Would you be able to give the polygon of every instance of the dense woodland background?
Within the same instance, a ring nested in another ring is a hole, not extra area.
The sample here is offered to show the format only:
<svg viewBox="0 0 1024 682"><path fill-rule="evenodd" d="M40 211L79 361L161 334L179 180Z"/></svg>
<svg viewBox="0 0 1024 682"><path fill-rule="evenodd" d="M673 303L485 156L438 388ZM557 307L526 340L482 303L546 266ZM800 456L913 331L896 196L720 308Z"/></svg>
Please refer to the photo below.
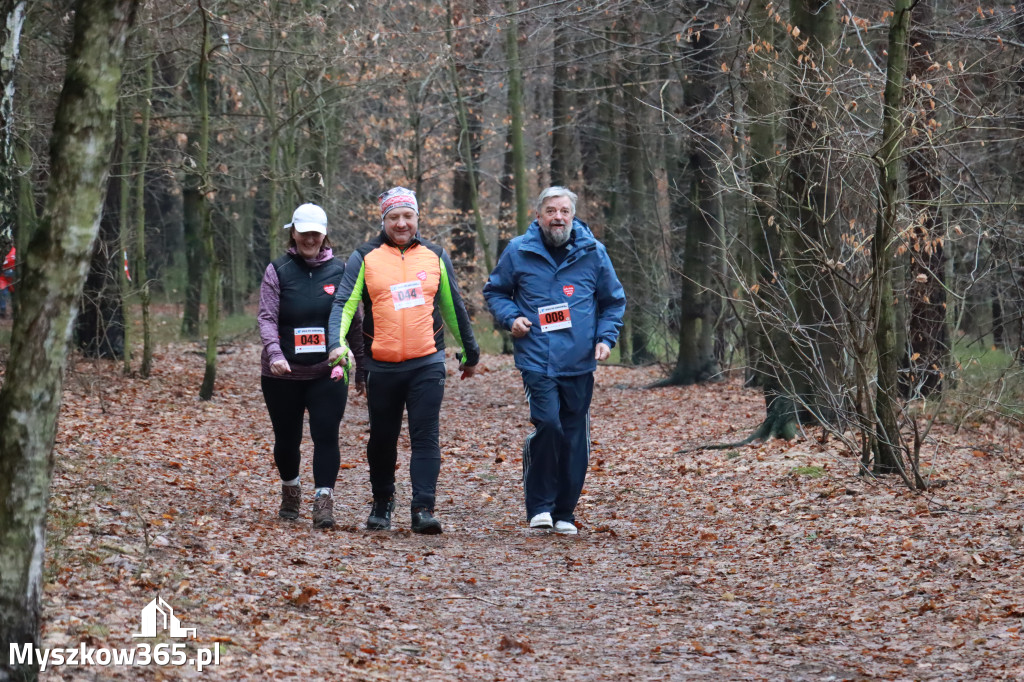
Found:
<svg viewBox="0 0 1024 682"><path fill-rule="evenodd" d="M200 399L217 396L218 348L251 306L265 264L285 247L283 226L296 204L313 200L326 208L339 255L377 230L376 195L389 185L407 184L420 195L422 233L450 249L481 334L493 353L506 346L481 304L480 287L504 244L532 220L530 201L547 184L566 184L581 195L578 214L608 246L629 298L627 320L614 358L620 365L645 365L662 387L719 381L731 372L763 392L766 415L750 439L810 435L847 454L859 474L894 474L897 485L925 492L935 481L921 454L939 448L936 429L960 429L991 419L1016 432L1024 409L1024 236L1020 207L1024 173L1024 12L1011 3L969 4L930 0L701 3L676 2L352 2L193 0L0 0L0 250L19 245L15 325L0 329L4 361L0 416L0 631L32 638L38 631L44 522L69 327L81 354L117 358L125 374L151 377L162 311L171 305L176 336L206 344Z"/></svg>
<svg viewBox="0 0 1024 682"><path fill-rule="evenodd" d="M1024 325L1020 196L1024 181L1024 13L1011 3L765 2L454 2L319 3L306 0L142 2L127 43L116 123L117 135L99 235L76 329L77 344L87 353L123 358L125 370L150 373L152 297L182 302L182 334L207 340L207 373L200 394L213 395L221 316L244 312L267 262L284 248L284 225L295 205L311 200L326 207L339 256L376 230L376 194L394 183L409 185L420 195L423 234L449 247L481 330L488 326L479 288L506 240L529 224L531 197L548 184L566 184L582 195L578 213L608 245L630 300L618 353L621 363L664 365L667 383L715 382L728 369L744 368L748 383L764 387L769 416L756 436L790 435L801 426L820 423L843 439L878 473L901 471L909 485L923 486L913 464L922 439L917 398L939 399L961 380L964 359L994 348L1001 395L975 391L971 400L1017 417L1020 405L1012 391ZM48 183L50 134L71 26L72 3L38 1L21 5L20 58L5 63L9 171L2 191L5 235L27 249ZM124 318L143 315L142 339ZM936 413L923 404L925 428Z"/></svg>

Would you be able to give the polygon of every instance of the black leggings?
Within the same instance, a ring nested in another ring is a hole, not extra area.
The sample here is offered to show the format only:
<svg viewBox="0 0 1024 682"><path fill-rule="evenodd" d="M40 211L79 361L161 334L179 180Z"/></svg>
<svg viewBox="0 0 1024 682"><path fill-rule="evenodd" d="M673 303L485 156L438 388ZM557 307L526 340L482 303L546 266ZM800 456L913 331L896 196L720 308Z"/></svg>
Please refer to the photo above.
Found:
<svg viewBox="0 0 1024 682"><path fill-rule="evenodd" d="M371 371L367 379L367 400L370 424L370 436L367 446L367 454L373 498L379 501L392 497L395 491L395 470L397 459L397 443L402 425L403 415L407 410L411 450L410 459L410 475L412 491L411 507L434 510L436 487L441 461L439 442L439 414L444 392L446 369L442 362L411 370L392 372Z"/></svg>
<svg viewBox="0 0 1024 682"><path fill-rule="evenodd" d="M274 459L282 481L298 478L301 458L300 447L302 437L304 412L308 409L310 432L313 443L313 471L315 488L334 487L340 465L339 428L347 402L347 383L343 381L332 382L329 377L307 380L293 380L261 376L261 387L275 435Z"/></svg>

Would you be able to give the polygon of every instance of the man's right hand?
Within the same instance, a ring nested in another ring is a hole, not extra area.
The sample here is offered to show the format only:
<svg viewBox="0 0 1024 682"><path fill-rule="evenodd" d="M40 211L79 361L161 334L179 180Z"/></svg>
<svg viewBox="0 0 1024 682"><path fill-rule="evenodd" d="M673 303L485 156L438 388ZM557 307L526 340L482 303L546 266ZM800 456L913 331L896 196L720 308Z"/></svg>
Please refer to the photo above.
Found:
<svg viewBox="0 0 1024 682"><path fill-rule="evenodd" d="M511 333L514 338L522 338L528 334L533 323L525 317L517 317L515 320L511 328Z"/></svg>
<svg viewBox="0 0 1024 682"><path fill-rule="evenodd" d="M348 348L339 347L332 350L329 355L329 365L334 366L338 365L341 366L345 366L348 362Z"/></svg>
<svg viewBox="0 0 1024 682"><path fill-rule="evenodd" d="M281 376L290 373L290 366L286 359L282 359L272 362L269 369L274 376Z"/></svg>

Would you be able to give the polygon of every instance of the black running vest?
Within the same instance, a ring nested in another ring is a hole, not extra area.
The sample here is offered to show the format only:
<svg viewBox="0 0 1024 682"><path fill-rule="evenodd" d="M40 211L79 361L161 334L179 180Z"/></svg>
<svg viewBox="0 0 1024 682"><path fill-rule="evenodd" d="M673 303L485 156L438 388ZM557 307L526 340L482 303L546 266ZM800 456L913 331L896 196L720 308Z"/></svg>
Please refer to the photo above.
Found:
<svg viewBox="0 0 1024 682"><path fill-rule="evenodd" d="M299 254L287 254L273 262L280 286L278 329L281 348L288 362L300 365L313 365L328 360L326 335L335 291L340 283L344 270L344 263L335 258L311 268Z"/></svg>

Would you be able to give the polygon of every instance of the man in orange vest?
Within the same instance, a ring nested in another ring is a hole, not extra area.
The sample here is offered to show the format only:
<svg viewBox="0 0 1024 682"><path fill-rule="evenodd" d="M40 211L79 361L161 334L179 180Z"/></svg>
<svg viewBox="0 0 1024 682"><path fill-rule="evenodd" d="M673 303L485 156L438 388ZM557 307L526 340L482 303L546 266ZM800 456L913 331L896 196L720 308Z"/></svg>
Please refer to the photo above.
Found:
<svg viewBox="0 0 1024 682"><path fill-rule="evenodd" d="M423 534L441 534L442 526L433 515L440 464L439 415L446 377L444 331L447 326L458 344L462 380L474 375L480 352L456 281L451 261L444 249L420 237L418 230L418 204L414 191L397 186L379 195L382 229L376 237L357 248L347 262L344 275L336 293L329 324L328 345L330 362L342 364L347 360L346 336L360 302L364 307L363 329L367 371L366 391L371 433L366 449L374 502L366 526L369 530L389 530L394 503L397 444L404 414L407 410L410 436L411 531Z"/></svg>

